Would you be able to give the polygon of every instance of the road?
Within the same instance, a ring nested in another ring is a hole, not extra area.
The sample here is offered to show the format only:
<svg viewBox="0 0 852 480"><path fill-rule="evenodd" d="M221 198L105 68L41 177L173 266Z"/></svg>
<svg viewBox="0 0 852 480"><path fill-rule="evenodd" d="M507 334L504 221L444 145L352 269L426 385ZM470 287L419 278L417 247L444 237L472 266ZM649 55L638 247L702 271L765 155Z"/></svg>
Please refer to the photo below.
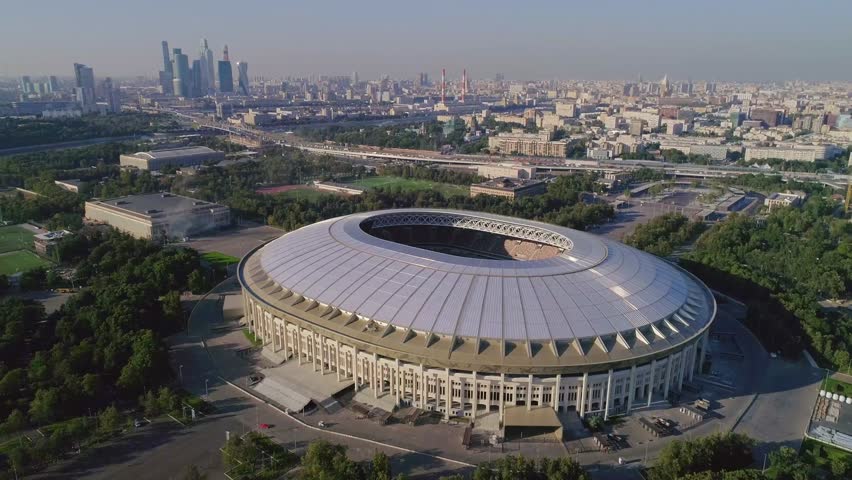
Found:
<svg viewBox="0 0 852 480"><path fill-rule="evenodd" d="M138 140L142 137L135 135L131 136L103 137L81 140L54 143L19 147L12 148L0 149L0 156L4 156L38 152L59 149L66 149L77 148L99 144L127 141L128 140Z"/></svg>
<svg viewBox="0 0 852 480"><path fill-rule="evenodd" d="M766 172L746 167L711 165L673 164L659 161L645 160L579 160L549 157L522 157L479 155L442 155L434 151L403 149L380 149L376 147L357 145L346 147L340 145L304 142L290 135L273 131L264 131L243 126L239 127L222 122L217 122L210 119L164 109L162 113L169 113L184 121L191 121L205 127L228 132L232 134L259 139L310 152L344 157L367 158L470 166L491 164L509 161L538 166L543 170L566 171L630 170L642 167L650 167L662 169L668 174L682 177L705 178L715 178L760 173L770 173L782 175L784 179L821 182L836 188L842 188L852 179L851 175L809 173L805 172ZM417 119L406 118L399 121L417 121Z"/></svg>
<svg viewBox="0 0 852 480"><path fill-rule="evenodd" d="M243 369L236 363L224 372L219 370L212 359L235 354L225 349L211 355L200 340L209 332L209 324L221 320L221 310L216 296L199 302L190 319L188 332L170 338L170 359L185 389L194 394L207 397L216 409L215 413L200 419L187 429L167 418L156 419L152 424L96 448L87 454L52 468L38 478L81 478L93 480L120 478L131 478L135 480L179 478L189 465L196 465L211 478L219 478L224 471L219 449L224 444L226 433L242 434L256 428L259 423L271 424L271 429L264 431L280 443L301 452L310 442L320 438L347 446L350 457L356 460L369 460L378 449L390 456L394 472L406 472L412 478L433 478L444 473L455 473L465 469L462 465L440 461L432 457L380 446L372 442L345 438L309 428L219 379L220 372L226 376L241 375Z"/></svg>

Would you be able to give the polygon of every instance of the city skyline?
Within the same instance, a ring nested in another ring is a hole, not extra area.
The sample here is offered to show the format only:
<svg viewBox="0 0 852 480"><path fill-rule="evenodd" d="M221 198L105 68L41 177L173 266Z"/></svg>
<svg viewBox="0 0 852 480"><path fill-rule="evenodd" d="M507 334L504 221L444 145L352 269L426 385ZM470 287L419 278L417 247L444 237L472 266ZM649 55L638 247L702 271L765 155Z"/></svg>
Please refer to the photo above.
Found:
<svg viewBox="0 0 852 480"><path fill-rule="evenodd" d="M16 46L14 54L0 56L0 74L8 76L29 75L70 75L73 62L86 63L105 76L122 77L141 75L155 78L162 65L159 43L164 40L194 57L201 39L207 38L216 62L227 43L231 50L231 61L249 63L252 76L350 75L355 70L366 80L385 74L399 78L413 78L420 72L429 72L433 78L444 67L452 78L466 68L470 79L491 78L498 72L513 80L546 79L630 80L640 73L646 78L713 79L722 81L843 80L852 76L852 66L844 50L852 38L843 21L852 15L852 3L832 0L821 2L819 10L791 0L770 3L721 1L710 5L684 5L667 0L656 0L637 6L615 1L598 2L594 5L533 2L519 12L493 1L486 5L455 5L449 2L432 3L428 9L416 9L381 0L358 6L334 1L320 7L302 2L286 6L252 1L235 16L225 2L211 1L200 12L196 5L175 5L153 0L142 10L102 4L91 12L94 28L82 29L72 20L86 10L56 2L40 15L41 27L36 35L25 29L35 7L9 6L0 22L0 42ZM170 15L160 14L168 6Z"/></svg>

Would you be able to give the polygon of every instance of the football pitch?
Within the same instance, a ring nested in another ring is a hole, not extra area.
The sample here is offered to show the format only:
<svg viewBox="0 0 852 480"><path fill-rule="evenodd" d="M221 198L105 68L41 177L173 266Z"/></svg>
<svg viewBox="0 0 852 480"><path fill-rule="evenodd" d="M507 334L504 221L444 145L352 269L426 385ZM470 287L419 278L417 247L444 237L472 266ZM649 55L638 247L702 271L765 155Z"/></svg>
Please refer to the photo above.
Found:
<svg viewBox="0 0 852 480"><path fill-rule="evenodd" d="M33 232L17 225L9 226L0 227L0 253L9 252L18 250L31 248L34 234Z"/></svg>
<svg viewBox="0 0 852 480"><path fill-rule="evenodd" d="M10 252L0 253L0 274L7 275L12 275L21 272L27 271L39 267L52 265L51 263L32 252L27 250L18 250Z"/></svg>

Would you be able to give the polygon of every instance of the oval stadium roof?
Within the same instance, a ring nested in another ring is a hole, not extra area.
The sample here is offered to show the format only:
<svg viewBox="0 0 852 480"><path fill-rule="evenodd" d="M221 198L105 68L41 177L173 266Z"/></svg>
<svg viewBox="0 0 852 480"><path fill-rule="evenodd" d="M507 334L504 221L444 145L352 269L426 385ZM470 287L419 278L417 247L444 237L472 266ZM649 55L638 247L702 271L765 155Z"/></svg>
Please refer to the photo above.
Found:
<svg viewBox="0 0 852 480"><path fill-rule="evenodd" d="M707 288L688 273L654 256L603 237L538 222L468 211L409 209L363 213L327 220L290 232L262 247L255 255L265 276L283 289L328 307L394 328L448 337L519 342L599 342L604 350L608 338L626 345L637 340L648 343L648 338L690 337L710 324L716 306ZM490 232L556 246L560 253L545 259L524 261L483 259L456 256L397 243L370 235L361 226L366 222L381 226L418 225L450 226Z"/></svg>

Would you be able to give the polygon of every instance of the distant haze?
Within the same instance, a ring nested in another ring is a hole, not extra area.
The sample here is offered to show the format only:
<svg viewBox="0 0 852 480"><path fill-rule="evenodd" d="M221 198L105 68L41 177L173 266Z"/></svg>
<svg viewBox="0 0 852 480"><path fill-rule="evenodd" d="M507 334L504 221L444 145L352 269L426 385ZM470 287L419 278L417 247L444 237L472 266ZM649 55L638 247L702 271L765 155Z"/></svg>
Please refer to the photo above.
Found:
<svg viewBox="0 0 852 480"><path fill-rule="evenodd" d="M197 58L199 40L206 37L218 60L224 44L228 44L232 61L248 61L250 77L305 76L311 74L349 75L355 70L363 80L384 74L407 79L422 71L437 79L443 66L454 79L466 68L472 78L492 77L498 71L510 79L635 79L640 73L647 79L656 79L667 73L671 79L764 80L852 80L852 0L718 0L714 1L628 0L562 1L505 0L403 0L223 1L219 0L73 1L45 0L38 2L5 2L0 13L0 75L42 74L73 75L72 64L78 62L93 66L96 76L154 76L162 66L160 42L164 40Z"/></svg>

